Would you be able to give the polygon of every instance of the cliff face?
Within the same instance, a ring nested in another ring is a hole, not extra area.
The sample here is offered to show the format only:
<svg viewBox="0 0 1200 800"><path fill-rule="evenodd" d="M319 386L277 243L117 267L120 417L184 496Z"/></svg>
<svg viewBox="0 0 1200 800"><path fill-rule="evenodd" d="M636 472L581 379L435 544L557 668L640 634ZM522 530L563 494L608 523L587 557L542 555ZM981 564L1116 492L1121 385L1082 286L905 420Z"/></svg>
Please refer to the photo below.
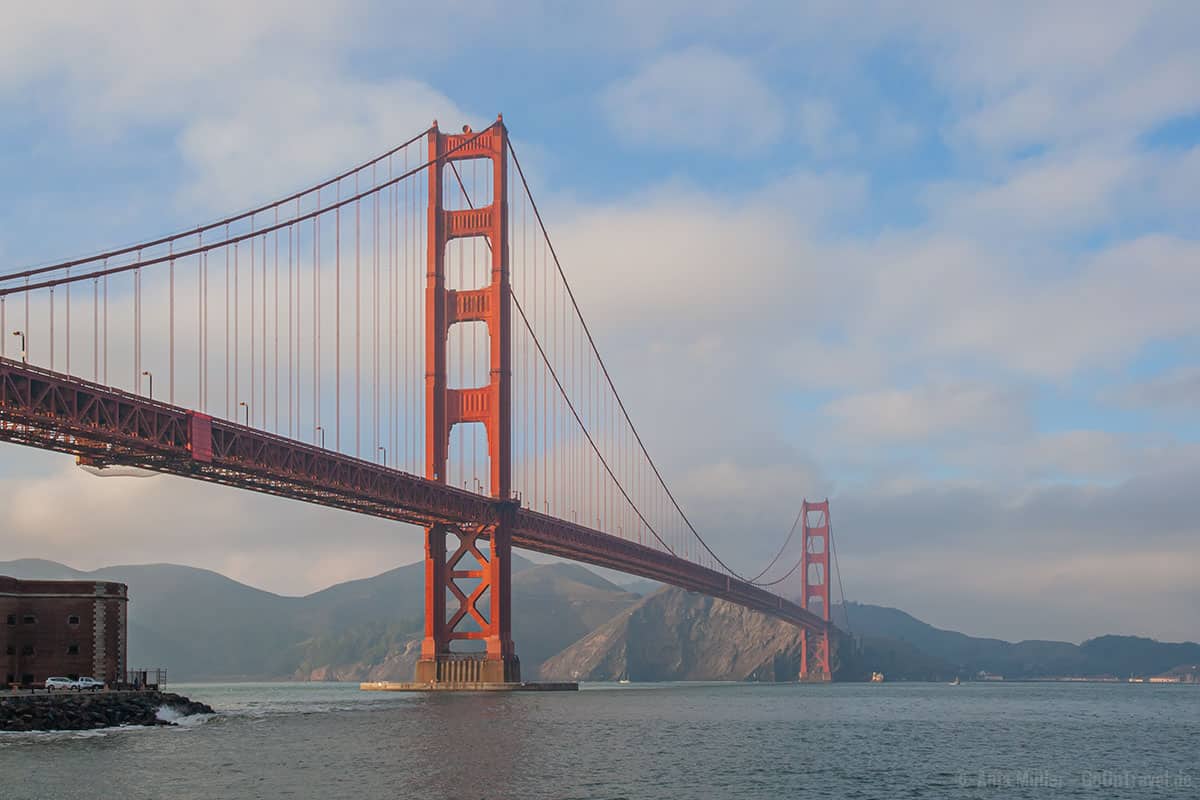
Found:
<svg viewBox="0 0 1200 800"><path fill-rule="evenodd" d="M513 574L513 636L522 665L522 674L528 680L536 678L541 662L569 645L639 600L638 596L627 592L582 567L568 563L525 567ZM296 680L411 681L421 649L421 623L419 619L387 624L378 621L357 623L308 644L305 657L292 676Z"/></svg>
<svg viewBox="0 0 1200 800"><path fill-rule="evenodd" d="M700 680L775 681L795 680L799 669L800 631L792 625L727 602L670 588L642 600L555 656L544 662L539 676L545 680L605 681L626 678L637 681Z"/></svg>

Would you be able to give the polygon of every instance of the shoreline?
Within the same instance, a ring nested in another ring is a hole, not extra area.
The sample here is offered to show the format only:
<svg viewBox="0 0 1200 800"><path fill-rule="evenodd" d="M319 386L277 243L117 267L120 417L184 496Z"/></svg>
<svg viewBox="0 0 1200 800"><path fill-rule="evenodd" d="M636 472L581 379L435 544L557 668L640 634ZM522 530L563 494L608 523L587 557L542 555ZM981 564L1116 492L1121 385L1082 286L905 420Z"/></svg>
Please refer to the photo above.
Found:
<svg viewBox="0 0 1200 800"><path fill-rule="evenodd" d="M127 726L175 726L174 722L159 715L162 709L169 709L181 716L216 713L211 707L178 694L158 691L115 691L94 693L75 693L71 692L11 695L0 697L0 731L14 732L51 731L80 731Z"/></svg>

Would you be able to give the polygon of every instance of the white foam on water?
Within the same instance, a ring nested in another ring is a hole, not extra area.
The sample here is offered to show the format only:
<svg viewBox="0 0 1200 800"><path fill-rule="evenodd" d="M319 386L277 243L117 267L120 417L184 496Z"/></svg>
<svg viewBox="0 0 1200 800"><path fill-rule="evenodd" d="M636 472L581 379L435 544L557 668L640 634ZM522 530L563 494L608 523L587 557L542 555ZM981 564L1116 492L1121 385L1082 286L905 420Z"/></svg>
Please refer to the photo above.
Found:
<svg viewBox="0 0 1200 800"><path fill-rule="evenodd" d="M213 714L196 714L188 715L182 713L175 708L163 705L156 711L156 718L161 721L168 722L180 727L194 727L204 723L214 716Z"/></svg>

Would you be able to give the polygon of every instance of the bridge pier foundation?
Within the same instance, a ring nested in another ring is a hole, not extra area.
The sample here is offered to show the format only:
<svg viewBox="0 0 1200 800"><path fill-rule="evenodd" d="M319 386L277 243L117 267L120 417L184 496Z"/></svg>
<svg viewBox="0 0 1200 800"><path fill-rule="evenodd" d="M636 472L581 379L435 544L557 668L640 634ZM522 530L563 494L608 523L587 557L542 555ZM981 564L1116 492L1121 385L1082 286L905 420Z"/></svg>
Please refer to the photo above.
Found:
<svg viewBox="0 0 1200 800"><path fill-rule="evenodd" d="M828 630L823 633L813 633L806 630L801 630L801 659L798 680L802 682L832 682L830 634Z"/></svg>
<svg viewBox="0 0 1200 800"><path fill-rule="evenodd" d="M421 658L416 665L415 680L418 684L472 685L521 683L520 665L511 636L511 534L507 525L458 527L435 525L426 528L426 616ZM453 641L483 641L483 652L452 652ZM457 608L447 607L448 596L457 601ZM453 549L447 547L453 538Z"/></svg>

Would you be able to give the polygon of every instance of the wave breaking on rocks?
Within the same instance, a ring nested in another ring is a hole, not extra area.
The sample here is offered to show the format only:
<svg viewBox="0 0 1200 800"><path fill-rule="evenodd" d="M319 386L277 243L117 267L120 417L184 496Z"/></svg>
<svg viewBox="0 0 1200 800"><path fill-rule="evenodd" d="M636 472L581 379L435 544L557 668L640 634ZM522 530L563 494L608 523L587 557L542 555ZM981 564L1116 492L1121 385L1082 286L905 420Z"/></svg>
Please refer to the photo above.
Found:
<svg viewBox="0 0 1200 800"><path fill-rule="evenodd" d="M173 726L197 715L211 715L215 713L211 707L174 693L151 691L136 692L62 693L15 695L0 698L0 731L76 731L123 726Z"/></svg>

